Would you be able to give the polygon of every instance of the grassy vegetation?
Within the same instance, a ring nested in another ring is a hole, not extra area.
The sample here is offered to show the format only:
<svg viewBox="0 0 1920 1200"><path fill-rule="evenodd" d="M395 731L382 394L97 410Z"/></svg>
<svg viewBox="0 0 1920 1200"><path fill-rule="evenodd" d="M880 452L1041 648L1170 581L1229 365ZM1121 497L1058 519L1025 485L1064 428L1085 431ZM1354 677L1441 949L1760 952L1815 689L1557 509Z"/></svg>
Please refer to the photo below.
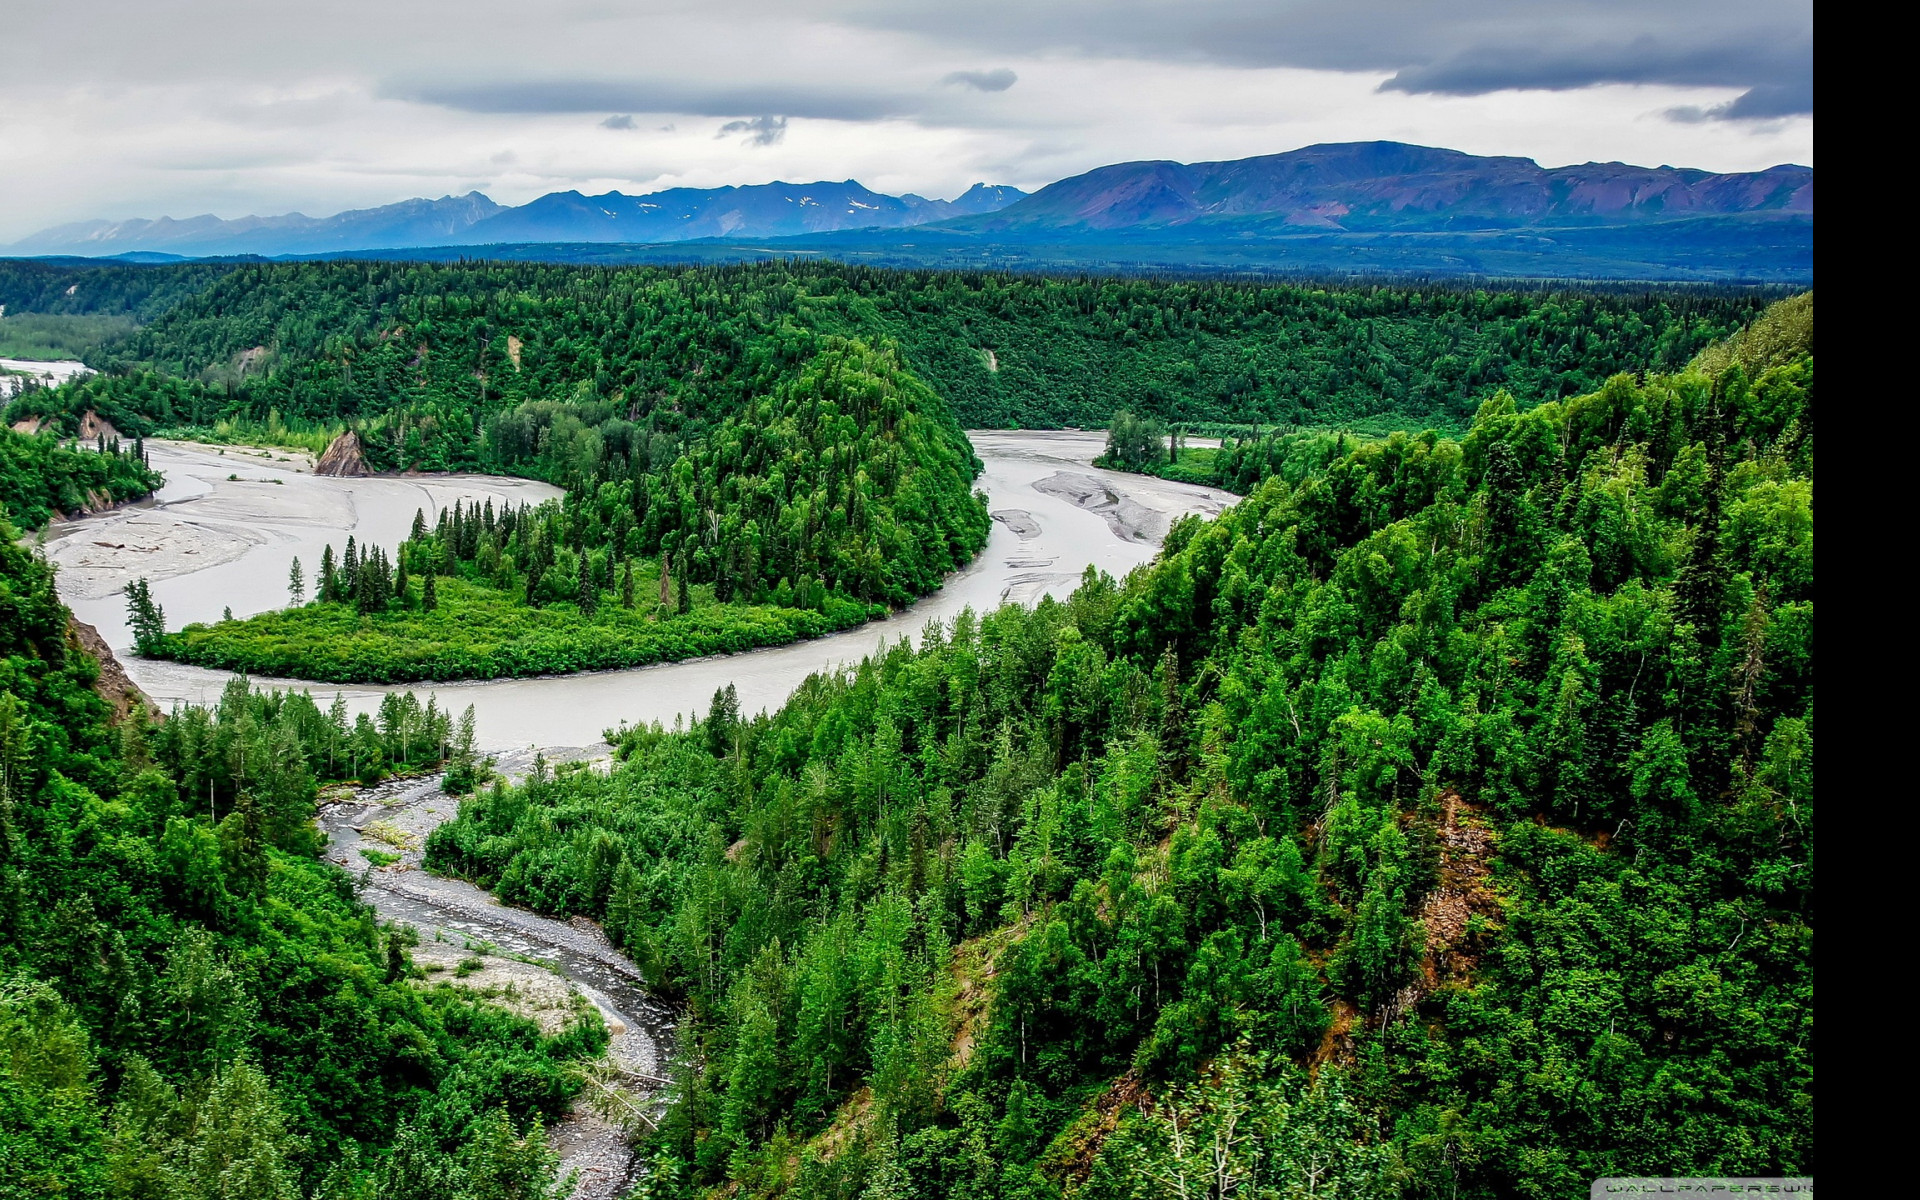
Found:
<svg viewBox="0 0 1920 1200"><path fill-rule="evenodd" d="M691 611L675 614L654 603L623 609L616 594L608 594L590 617L572 602L532 608L502 589L449 577L436 580L438 606L430 612L419 609L422 585L411 584L408 602L374 614L360 613L353 604L326 601L211 625L195 624L167 637L154 653L180 661L255 674L336 682L398 682L526 676L622 668L789 643L860 625L886 608L828 595L820 610L765 604L715 604L709 587L693 588ZM639 578L638 591L647 595L658 575L650 572Z"/></svg>
<svg viewBox="0 0 1920 1200"><path fill-rule="evenodd" d="M133 332L138 325L132 316L98 314L76 315L39 313L18 313L0 318L0 357L40 360L79 360L108 342L122 338Z"/></svg>
<svg viewBox="0 0 1920 1200"><path fill-rule="evenodd" d="M184 424L157 428L151 436L219 445L235 445L297 449L318 457L345 430L343 425L301 420L283 421L277 411L270 411L264 421L242 417L218 419L209 424Z"/></svg>

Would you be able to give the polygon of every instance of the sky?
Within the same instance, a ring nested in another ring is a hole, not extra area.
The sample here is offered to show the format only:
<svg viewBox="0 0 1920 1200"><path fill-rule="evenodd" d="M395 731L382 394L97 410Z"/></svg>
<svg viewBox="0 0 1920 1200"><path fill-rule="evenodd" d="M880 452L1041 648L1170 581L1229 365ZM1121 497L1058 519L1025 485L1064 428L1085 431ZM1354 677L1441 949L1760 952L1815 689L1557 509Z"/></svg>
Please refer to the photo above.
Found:
<svg viewBox="0 0 1920 1200"><path fill-rule="evenodd" d="M855 179L878 191L952 198L977 180L1032 189L1096 166L1139 159L1218 160L1273 153L1319 142L1386 139L1532 158L1547 166L1610 160L1734 171L1813 161L1811 0L654 0L308 0L6 0L0 80L0 243L78 219L337 211L477 190L510 205L556 190L645 192L663 187Z"/></svg>

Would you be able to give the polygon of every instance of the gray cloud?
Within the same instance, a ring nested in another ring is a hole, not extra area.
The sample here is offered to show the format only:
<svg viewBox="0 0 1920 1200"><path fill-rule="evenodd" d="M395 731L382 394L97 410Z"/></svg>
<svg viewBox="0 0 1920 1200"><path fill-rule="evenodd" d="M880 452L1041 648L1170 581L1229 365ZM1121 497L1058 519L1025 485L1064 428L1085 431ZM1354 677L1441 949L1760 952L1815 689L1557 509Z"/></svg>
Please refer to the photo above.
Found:
<svg viewBox="0 0 1920 1200"><path fill-rule="evenodd" d="M1015 72L1005 67L986 71L964 70L952 72L943 78L942 83L950 85L959 84L984 92L1002 92L1012 87L1019 77Z"/></svg>
<svg viewBox="0 0 1920 1200"><path fill-rule="evenodd" d="M611 115L599 123L601 127L611 130L631 130L636 127L634 119L630 114Z"/></svg>
<svg viewBox="0 0 1920 1200"><path fill-rule="evenodd" d="M773 145L784 139L789 119L784 116L763 115L749 120L733 120L722 125L716 137L721 138L732 133L746 133L745 144L763 146Z"/></svg>
<svg viewBox="0 0 1920 1200"><path fill-rule="evenodd" d="M261 7L256 0L5 0L8 70L0 75L0 138L15 159L33 164L34 187L0 189L0 241L73 218L351 209L483 185L516 203L550 190L761 182L770 174L859 179L884 191L952 194L978 178L1033 187L1105 163L1149 158L1218 159L1380 136L1559 163L1614 157L1733 170L1811 158L1811 0L1072 0L594 0L548 5L533 22L517 0L346 0ZM782 117L806 135L779 138Z"/></svg>
<svg viewBox="0 0 1920 1200"><path fill-rule="evenodd" d="M1810 71L1804 78L1792 82L1756 86L1730 103L1720 115L1724 119L1741 119L1746 118L1771 119L1813 112L1813 83Z"/></svg>
<svg viewBox="0 0 1920 1200"><path fill-rule="evenodd" d="M1426 64L1404 68L1381 85L1382 90L1474 96L1507 89L1569 90L1607 83L1748 87L1748 91L1734 101L1709 109L1687 108L1673 111L1680 120L1774 118L1813 111L1811 40L1749 34L1712 45L1668 45L1647 34L1626 42L1546 48L1487 43Z"/></svg>
<svg viewBox="0 0 1920 1200"><path fill-rule="evenodd" d="M390 96L481 114L583 113L617 111L732 117L748 114L781 113L794 117L852 121L878 120L912 113L916 105L907 97L851 88L843 90L777 84L729 87L706 82L591 80L554 80L435 85L390 85L385 92Z"/></svg>
<svg viewBox="0 0 1920 1200"><path fill-rule="evenodd" d="M1455 0L1440 4L1387 0L1195 0L1173 6L1150 0L982 0L960 7L943 0L848 0L846 19L872 27L906 30L989 51L1024 53L1046 52L1271 67L1395 72L1387 87L1398 92L1467 95L1531 88L1566 90L1609 82L1750 88L1756 99L1737 101L1729 116L1787 115L1811 111L1812 8L1810 0Z"/></svg>

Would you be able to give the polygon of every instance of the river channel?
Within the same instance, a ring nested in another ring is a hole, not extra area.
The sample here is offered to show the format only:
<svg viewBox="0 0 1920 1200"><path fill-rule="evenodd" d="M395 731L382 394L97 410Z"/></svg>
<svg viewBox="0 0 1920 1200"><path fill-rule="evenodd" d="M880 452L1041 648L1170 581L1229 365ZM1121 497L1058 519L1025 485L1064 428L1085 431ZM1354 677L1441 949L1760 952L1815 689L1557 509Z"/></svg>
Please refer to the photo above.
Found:
<svg viewBox="0 0 1920 1200"><path fill-rule="evenodd" d="M1187 513L1214 515L1236 498L1221 491L1091 468L1104 443L1101 433L975 430L969 434L986 470L977 482L996 516L987 548L934 595L892 616L840 634L793 645L628 670L535 678L384 687L331 685L257 678L258 685L308 688L328 698L339 691L354 711L374 711L386 690L434 691L445 708L475 707L481 740L489 751L592 745L609 728L705 711L715 688L736 683L744 713L778 707L809 674L857 662L884 641L917 637L928 621L948 622L966 606L985 612L1007 601L1031 604L1047 593L1065 597L1089 563L1118 577L1155 556L1170 520ZM431 522L455 501L534 502L560 493L547 484L489 476L330 478L313 476L309 459L293 453L148 442L150 461L168 480L155 500L49 529L46 553L60 568L60 594L78 618L97 627L135 680L164 709L177 702L212 703L231 675L226 672L133 658L123 588L133 578L148 577L171 626L245 615L286 605L288 567L297 555L312 580L324 545L343 546L346 535L388 548L403 540L417 509Z"/></svg>
<svg viewBox="0 0 1920 1200"><path fill-rule="evenodd" d="M1092 468L1103 433L972 431L994 524L986 550L934 595L886 619L834 636L788 646L628 670L528 679L410 685L455 711L474 705L482 744L510 777L524 774L538 751L552 761L605 759L603 732L627 723L666 721L703 711L716 688L735 683L745 712L776 708L812 673L853 664L883 643L917 638L928 622L948 622L966 607L979 611L1071 593L1088 564L1119 577L1154 557L1171 521L1187 513L1214 515L1236 499L1225 492ZM453 503L535 503L560 493L544 483L487 476L317 477L310 458L292 451L155 442L146 449L167 483L151 501L56 525L46 532L45 552L59 567L60 594L79 619L97 627L138 685L161 706L215 702L230 673L135 658L125 618L125 585L146 577L172 626L283 607L290 564L298 556L312 580L323 548L353 535L361 544L396 545L419 509L431 523ZM479 888L422 871L419 852L428 834L457 810L432 777L367 788L320 811L330 858L363 878L362 894L384 920L407 922L422 934L415 962L512 996L537 1012L551 989L572 990L600 1009L613 1034L609 1056L629 1077L631 1102L658 1107L647 1079L665 1075L674 1013L646 994L640 972L589 921L564 922L501 905ZM621 1196L631 1186L632 1158L618 1129L583 1108L553 1132L567 1167L581 1172L575 1200ZM255 678L258 685L309 689L324 703L339 692L353 711L373 711L389 688Z"/></svg>

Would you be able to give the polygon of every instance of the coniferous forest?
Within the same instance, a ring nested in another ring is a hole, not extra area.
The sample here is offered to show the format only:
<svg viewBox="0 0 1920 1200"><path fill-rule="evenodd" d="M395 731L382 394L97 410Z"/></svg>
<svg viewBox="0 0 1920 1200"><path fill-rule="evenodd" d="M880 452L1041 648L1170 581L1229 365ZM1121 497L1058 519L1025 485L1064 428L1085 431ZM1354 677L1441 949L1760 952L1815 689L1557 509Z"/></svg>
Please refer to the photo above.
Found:
<svg viewBox="0 0 1920 1200"><path fill-rule="evenodd" d="M960 427L1104 425L1117 404L1178 421L1456 428L1491 390L1504 389L1524 405L1590 391L1619 370L1673 369L1753 318L1761 298L1714 293L1492 292L1453 287L1347 287L887 272L835 265L609 269L515 264L295 263L225 268L16 268L0 274L0 292L65 314L138 313L145 323L89 355L102 374L14 400L6 415L70 427L91 411L127 430L319 447L350 427L373 468L484 471L542 478L569 490L566 503L375 549L383 563L291 610L180 631L145 652L208 666L342 682L495 677L627 666L786 642L844 628L930 592L985 544L988 516L969 491L977 467Z"/></svg>
<svg viewBox="0 0 1920 1200"><path fill-rule="evenodd" d="M1069 601L971 616L806 686L777 714L744 720L725 693L692 731L628 730L613 773L579 772L478 796L432 838L428 861L541 911L591 915L688 1006L688 1077L654 1149L658 1178L681 1190L805 1196L1567 1196L1609 1173L1812 1173L1812 326L1791 308L1682 373L1614 377L1593 393L1520 411L1505 395L1484 402L1464 438L1323 439L1213 523L1180 522L1157 563L1120 582L1091 574Z"/></svg>
<svg viewBox="0 0 1920 1200"><path fill-rule="evenodd" d="M238 679L215 707L151 714L138 694L102 695L100 665L72 636L47 563L17 544L17 530L0 519L0 1195L207 1200L332 1196L521 1198L544 1195L557 1170L540 1125L561 1113L581 1084L569 1067L598 1053L607 1033L591 1009L556 1036L452 986L421 987L407 954L411 930L380 925L345 872L321 861L313 808L319 782L439 765L471 771L471 727L409 696L393 696L378 718L347 719L344 703L325 711L303 694L257 692Z"/></svg>
<svg viewBox="0 0 1920 1200"><path fill-rule="evenodd" d="M1111 426L1107 462L1243 494L1218 519L1177 521L1156 561L1119 580L1090 571L1070 599L964 614L752 715L724 687L691 728L621 727L609 770L564 765L509 786L476 757L468 721L398 693L374 716L236 680L216 705L161 714L111 683L59 605L51 569L0 516L0 1196L520 1200L554 1193L557 1161L540 1130L570 1105L608 1033L590 1010L555 1034L424 976L322 850L314 809L323 786L440 769L467 798L426 844L426 865L540 913L594 919L682 1015L665 1119L644 1137L642 1195L860 1200L1571 1196L1602 1174L1813 1173L1813 365L1811 297L1006 277L791 265L702 269L292 263L128 268L4 265L4 302L131 322L88 352L100 374L12 401L48 433L0 432L0 503L20 526L157 487L137 448L63 445L89 411L135 438L170 432L315 445L352 431L373 468L494 472L552 481L566 496L538 506L422 513L398 546L342 545L309 567L314 594L279 612L173 631L140 583L128 595L139 653L262 674L392 682L605 668L782 642L851 626L930 592L986 542L967 426ZM1221 448L1181 448L1179 428L1227 426Z"/></svg>

